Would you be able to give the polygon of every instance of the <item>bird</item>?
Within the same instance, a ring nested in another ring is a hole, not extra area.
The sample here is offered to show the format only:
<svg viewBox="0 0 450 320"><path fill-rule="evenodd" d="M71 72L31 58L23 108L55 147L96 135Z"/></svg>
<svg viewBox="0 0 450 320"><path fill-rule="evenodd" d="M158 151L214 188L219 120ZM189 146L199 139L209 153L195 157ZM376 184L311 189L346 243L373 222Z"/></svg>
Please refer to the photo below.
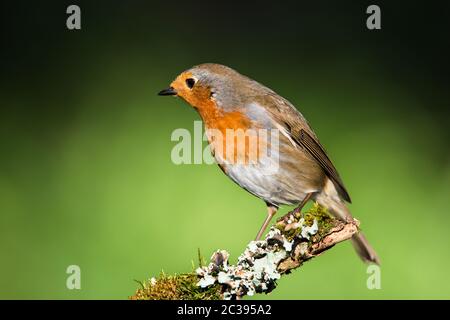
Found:
<svg viewBox="0 0 450 320"><path fill-rule="evenodd" d="M211 152L222 171L239 186L265 202L267 209L267 215L254 240L260 240L273 217L282 205L297 205L297 210L301 210L310 199L325 208L336 218L345 222L354 221L346 203L351 203L351 198L339 174L313 130L301 112L290 102L271 89L225 65L213 63L204 63L192 67L184 71L175 78L169 87L159 92L159 96L174 96L183 99L198 112L203 122ZM236 142L236 136L229 140L226 135L239 130L252 133L265 132L276 133L274 141L268 139L268 134L259 141L256 152L251 156L248 150L249 140L244 140L240 147L233 145L232 152L228 152L227 144ZM365 263L380 264L379 257L360 230L351 240L357 253Z"/></svg>

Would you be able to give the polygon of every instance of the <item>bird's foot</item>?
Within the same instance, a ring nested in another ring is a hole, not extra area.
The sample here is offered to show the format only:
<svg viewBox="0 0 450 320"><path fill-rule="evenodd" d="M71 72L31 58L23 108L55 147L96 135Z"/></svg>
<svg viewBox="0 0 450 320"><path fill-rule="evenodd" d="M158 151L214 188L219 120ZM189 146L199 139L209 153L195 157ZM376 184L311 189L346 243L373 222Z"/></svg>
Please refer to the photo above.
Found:
<svg viewBox="0 0 450 320"><path fill-rule="evenodd" d="M300 219L301 215L301 211L308 201L311 199L312 193L308 193L298 206L295 209L281 217L277 222L283 222L286 224L288 224L297 219L297 220Z"/></svg>
<svg viewBox="0 0 450 320"><path fill-rule="evenodd" d="M281 224L285 226L290 224L298 220L299 214L301 214L300 211L294 212L296 211L293 211L289 212L278 219L277 220L277 224Z"/></svg>
<svg viewBox="0 0 450 320"><path fill-rule="evenodd" d="M301 217L301 211L303 207L304 206L298 206L293 210L284 215L277 220L277 222L283 222L287 224Z"/></svg>

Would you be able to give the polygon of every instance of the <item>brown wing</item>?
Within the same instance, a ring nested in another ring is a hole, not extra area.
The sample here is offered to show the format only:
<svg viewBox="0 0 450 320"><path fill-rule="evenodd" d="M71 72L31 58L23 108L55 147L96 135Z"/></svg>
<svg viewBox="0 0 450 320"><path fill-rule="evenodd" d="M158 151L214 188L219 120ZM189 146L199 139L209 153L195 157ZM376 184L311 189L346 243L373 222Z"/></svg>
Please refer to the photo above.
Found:
<svg viewBox="0 0 450 320"><path fill-rule="evenodd" d="M351 203L351 199L336 169L324 150L307 121L303 116L290 102L273 92L267 92L266 95L258 97L261 103L267 107L269 112L271 113L275 121L284 126L290 134L291 138L301 147L309 153L314 158L324 171L328 177L332 180L340 196L349 203Z"/></svg>
<svg viewBox="0 0 450 320"><path fill-rule="evenodd" d="M326 173L329 178L333 181L336 187L339 194L347 201L351 204L351 199L336 169L323 148L319 142L307 132L303 128L300 131L299 137L292 137L297 143L305 148L313 157L320 165Z"/></svg>

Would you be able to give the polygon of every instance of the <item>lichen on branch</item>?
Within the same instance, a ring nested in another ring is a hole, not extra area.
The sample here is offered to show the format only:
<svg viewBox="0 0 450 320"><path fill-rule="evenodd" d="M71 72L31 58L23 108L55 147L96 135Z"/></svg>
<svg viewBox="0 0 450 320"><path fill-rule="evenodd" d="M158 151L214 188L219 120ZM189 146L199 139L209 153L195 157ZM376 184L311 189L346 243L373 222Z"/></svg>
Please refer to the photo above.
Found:
<svg viewBox="0 0 450 320"><path fill-rule="evenodd" d="M229 254L224 250L218 250L212 255L210 264L206 265L200 262L200 266L192 273L170 276L162 275L157 279L143 283L141 287L131 299L239 299L247 295L253 295L257 293L268 293L275 289L277 280L282 276L299 267L306 261L320 254L340 242L351 238L358 230L359 222L355 220L347 222L343 222L332 217L324 208L315 203L312 208L304 213L293 211L278 220L276 224L271 227L264 240L250 242L238 259L235 265L229 264Z"/></svg>

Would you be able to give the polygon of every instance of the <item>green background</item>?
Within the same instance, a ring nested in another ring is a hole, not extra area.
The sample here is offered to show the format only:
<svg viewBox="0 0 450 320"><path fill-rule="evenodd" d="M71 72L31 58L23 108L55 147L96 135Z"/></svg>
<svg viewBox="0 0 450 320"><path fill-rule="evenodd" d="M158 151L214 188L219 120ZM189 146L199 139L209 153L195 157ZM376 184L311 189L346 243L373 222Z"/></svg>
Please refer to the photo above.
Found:
<svg viewBox="0 0 450 320"><path fill-rule="evenodd" d="M180 72L196 64L210 61L228 65L268 86L295 104L311 123L340 172L353 200L351 209L382 259L381 290L366 289L366 267L360 262L349 243L343 243L279 281L278 289L264 298L283 299L450 298L449 266L450 261L449 204L450 181L449 138L448 17L448 5L433 3L382 4L382 30L368 31L365 25L367 3L316 4L247 2L243 4L215 4L206 1L160 2L129 1L120 4L109 1L78 2L82 11L82 31L68 31L65 26L67 1L40 3L19 1L12 5L2 4L2 32L0 104L0 298L9 299L127 299L138 286L133 279L144 280L163 271L170 274L190 271L198 247L206 257L219 248L229 250L233 262L255 235L266 214L264 203L237 187L214 165L173 165L170 156L174 144L169 138L175 128L193 129L193 122L200 117L181 100L156 96ZM66 289L66 268L73 264L81 266L81 290Z"/></svg>

